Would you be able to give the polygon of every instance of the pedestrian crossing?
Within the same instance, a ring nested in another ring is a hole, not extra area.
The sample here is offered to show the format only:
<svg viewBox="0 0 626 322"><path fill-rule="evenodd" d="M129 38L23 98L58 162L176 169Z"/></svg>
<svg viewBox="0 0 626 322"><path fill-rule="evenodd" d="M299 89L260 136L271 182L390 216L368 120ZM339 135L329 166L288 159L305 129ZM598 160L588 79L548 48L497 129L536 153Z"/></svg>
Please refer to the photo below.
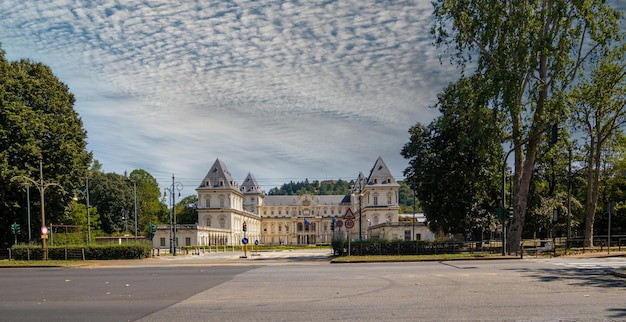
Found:
<svg viewBox="0 0 626 322"><path fill-rule="evenodd" d="M558 258L560 259L540 260L537 261L551 264L557 266L577 269L580 270L605 270L626 269L626 258L600 258L578 259L568 259Z"/></svg>

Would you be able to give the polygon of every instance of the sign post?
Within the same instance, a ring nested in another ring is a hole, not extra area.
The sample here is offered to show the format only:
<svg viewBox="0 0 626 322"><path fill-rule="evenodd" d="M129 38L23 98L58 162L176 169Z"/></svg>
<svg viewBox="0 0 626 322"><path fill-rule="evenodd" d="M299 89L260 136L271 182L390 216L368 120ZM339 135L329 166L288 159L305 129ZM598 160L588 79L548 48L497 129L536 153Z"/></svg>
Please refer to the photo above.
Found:
<svg viewBox="0 0 626 322"><path fill-rule="evenodd" d="M247 237L243 237L241 242L242 242L243 245L244 255L239 258L247 258L247 245L249 242L248 238Z"/></svg>
<svg viewBox="0 0 626 322"><path fill-rule="evenodd" d="M246 236L247 227L247 223L244 221L242 225L242 229L244 236L242 240L242 244L245 246L243 246L244 254L241 258L247 258L247 245L249 242L248 238Z"/></svg>
<svg viewBox="0 0 626 322"><path fill-rule="evenodd" d="M350 246L351 240L351 228L355 227L354 226L354 223L355 217L353 213L349 207L343 217L345 221L344 223L347 230L348 242L348 256L352 255L351 254L351 244Z"/></svg>

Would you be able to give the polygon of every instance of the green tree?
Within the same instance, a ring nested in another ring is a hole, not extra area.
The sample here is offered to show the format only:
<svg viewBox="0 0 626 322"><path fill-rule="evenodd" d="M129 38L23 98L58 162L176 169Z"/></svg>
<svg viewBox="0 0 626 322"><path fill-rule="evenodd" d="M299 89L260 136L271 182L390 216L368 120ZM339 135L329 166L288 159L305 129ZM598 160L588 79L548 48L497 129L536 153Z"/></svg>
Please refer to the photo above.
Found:
<svg viewBox="0 0 626 322"><path fill-rule="evenodd" d="M618 47L599 60L589 78L579 83L569 97L573 108L575 125L586 134L587 158L586 216L585 225L585 246L593 247L594 224L600 189L600 183L603 154L609 145L615 142L616 137L626 123L626 69L625 47Z"/></svg>
<svg viewBox="0 0 626 322"><path fill-rule="evenodd" d="M127 226L132 228L132 222L128 226L128 219L132 218L133 210L133 192L125 176L114 173L106 173L95 171L91 173L90 188L90 202L92 206L97 208L100 215L101 225L102 231L106 234L123 233Z"/></svg>
<svg viewBox="0 0 626 322"><path fill-rule="evenodd" d="M129 184L131 188L134 181L136 187L138 223L138 231L143 232L147 232L149 223L157 224L160 223L169 223L166 206L160 202L162 196L156 179L149 173L142 169L136 169L131 172L129 176Z"/></svg>
<svg viewBox="0 0 626 322"><path fill-rule="evenodd" d="M186 197L185 197L177 203L176 208L177 219L177 223L188 224L194 224L198 223L198 219L197 204L198 200L197 195L191 195Z"/></svg>
<svg viewBox="0 0 626 322"><path fill-rule="evenodd" d="M26 196L24 184L32 183L24 177L39 182L39 159L42 159L44 183L54 183L59 185L49 187L45 192L46 224L59 222L64 215L64 211L69 199L69 192L79 185L86 172L93 156L86 149L86 134L81 120L74 108L75 99L69 88L58 79L47 66L24 59L12 62L6 60L4 50L0 50L0 237L0 242L12 242L8 230L9 222L18 221L22 227L26 227ZM35 237L39 236L39 229L42 225L39 213L40 201L38 190L31 186L32 226Z"/></svg>
<svg viewBox="0 0 626 322"><path fill-rule="evenodd" d="M414 189L432 229L448 233L464 233L468 231L470 222L480 222L485 225L493 220L499 181L498 172L502 149L499 143L500 133L495 113L491 112L483 105L485 101L474 91L472 82L482 82L479 78L461 80L448 86L438 97L438 106L442 115L436 119L428 126L417 124L410 129L410 142L404 146L401 153L409 162L409 167L403 172Z"/></svg>
<svg viewBox="0 0 626 322"><path fill-rule="evenodd" d="M540 134L551 124L561 121L568 115L564 103L565 92L575 81L588 58L597 55L602 56L613 43L621 38L619 20L621 14L601 1L549 0L480 0L474 1L434 0L435 24L432 31L436 38L436 43L453 49L453 61L465 70L472 67L475 74L483 75L486 81L476 86L475 90L486 94L490 99L488 106L502 113L510 141L515 149L514 168L514 216L510 225L508 245L511 251L518 252L528 206L528 196L539 144L543 138Z"/></svg>
<svg viewBox="0 0 626 322"><path fill-rule="evenodd" d="M412 186L411 186L406 182L408 181L400 180L399 179L398 184L400 184L399 193L399 198L400 213L416 213L421 211L419 201Z"/></svg>

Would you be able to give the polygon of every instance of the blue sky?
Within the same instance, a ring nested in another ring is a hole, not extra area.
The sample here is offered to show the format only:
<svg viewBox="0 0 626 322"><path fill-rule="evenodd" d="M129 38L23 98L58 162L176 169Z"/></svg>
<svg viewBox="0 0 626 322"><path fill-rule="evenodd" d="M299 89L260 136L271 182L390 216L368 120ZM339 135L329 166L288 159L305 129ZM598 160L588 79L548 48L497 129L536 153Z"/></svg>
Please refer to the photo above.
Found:
<svg viewBox="0 0 626 322"><path fill-rule="evenodd" d="M394 176L400 180L407 163L399 153L408 139L408 128L418 122L429 123L438 113L432 108L439 90L459 76L455 68L439 61L440 50L433 46L429 31L432 24L432 7L429 1L365 1L361 0L323 1L234 1L111 0L89 1L64 0L44 1L9 0L0 2L0 42L9 60L27 58L48 65L77 98L75 106L88 133L88 148L103 165L104 171L120 173L142 168L153 175L162 187L171 184L172 173L184 187L184 195L192 194L217 157L221 159L240 184L250 171L266 191L289 181L336 179L352 180L362 171L367 174L378 156L382 156Z"/></svg>

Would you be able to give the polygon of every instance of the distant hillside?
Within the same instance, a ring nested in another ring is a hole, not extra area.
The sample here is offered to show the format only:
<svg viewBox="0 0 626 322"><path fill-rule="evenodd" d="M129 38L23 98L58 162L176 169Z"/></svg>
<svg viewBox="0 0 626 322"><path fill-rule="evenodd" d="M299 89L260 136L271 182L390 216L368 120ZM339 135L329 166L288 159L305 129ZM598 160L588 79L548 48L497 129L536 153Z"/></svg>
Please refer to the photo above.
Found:
<svg viewBox="0 0 626 322"><path fill-rule="evenodd" d="M282 185L280 188L276 187L269 190L268 195L301 195L305 194L318 195L346 195L350 193L350 187L355 181L333 180L326 180L321 182L316 180L309 182L307 178L302 182L290 182Z"/></svg>

